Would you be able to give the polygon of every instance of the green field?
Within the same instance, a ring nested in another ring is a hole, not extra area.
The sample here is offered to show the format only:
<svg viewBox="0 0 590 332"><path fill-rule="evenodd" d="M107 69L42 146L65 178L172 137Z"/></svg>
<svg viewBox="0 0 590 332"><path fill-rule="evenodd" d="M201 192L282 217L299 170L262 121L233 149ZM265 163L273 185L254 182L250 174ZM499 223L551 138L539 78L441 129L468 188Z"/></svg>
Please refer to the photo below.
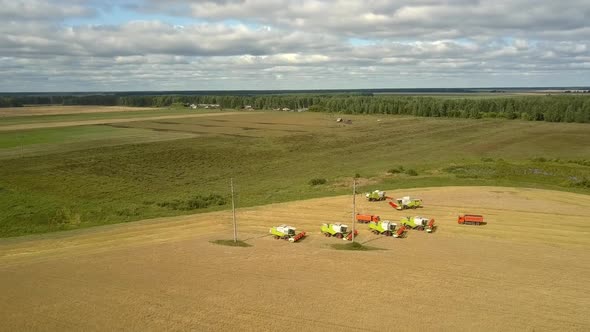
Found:
<svg viewBox="0 0 590 332"><path fill-rule="evenodd" d="M155 108L152 110L145 110L129 112L128 111L101 113L89 113L71 114L49 115L25 116L8 116L0 117L0 128L3 126L26 124L47 123L79 121L93 120L118 119L148 117L189 114L201 113L205 110L194 110L186 108Z"/></svg>
<svg viewBox="0 0 590 332"><path fill-rule="evenodd" d="M420 118L388 115L346 115L352 125L336 123L337 114L265 112L210 117L136 121L124 123L4 132L0 135L0 236L5 237L207 211L228 208L229 180L231 176L237 182L239 207L349 193L352 176L359 176L360 190L453 185L497 185L535 187L590 193L590 127L586 124L536 122L481 119ZM70 121L71 114L60 120L47 116L27 116L27 123ZM81 114L76 119L123 117L119 113ZM310 180L327 179L326 184L310 185Z"/></svg>

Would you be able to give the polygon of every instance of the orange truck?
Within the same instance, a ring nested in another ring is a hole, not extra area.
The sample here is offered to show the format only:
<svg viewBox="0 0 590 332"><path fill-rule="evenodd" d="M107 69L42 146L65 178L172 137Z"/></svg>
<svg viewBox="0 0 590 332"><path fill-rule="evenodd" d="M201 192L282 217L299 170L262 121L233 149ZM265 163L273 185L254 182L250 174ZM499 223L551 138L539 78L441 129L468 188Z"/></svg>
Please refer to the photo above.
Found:
<svg viewBox="0 0 590 332"><path fill-rule="evenodd" d="M376 215L369 215L361 214L357 214L356 219L357 222L366 224L372 222L378 222L380 221L380 217Z"/></svg>
<svg viewBox="0 0 590 332"><path fill-rule="evenodd" d="M482 215L462 214L464 215L459 215L458 219L458 223L460 224L471 225L485 225L486 223L483 216Z"/></svg>

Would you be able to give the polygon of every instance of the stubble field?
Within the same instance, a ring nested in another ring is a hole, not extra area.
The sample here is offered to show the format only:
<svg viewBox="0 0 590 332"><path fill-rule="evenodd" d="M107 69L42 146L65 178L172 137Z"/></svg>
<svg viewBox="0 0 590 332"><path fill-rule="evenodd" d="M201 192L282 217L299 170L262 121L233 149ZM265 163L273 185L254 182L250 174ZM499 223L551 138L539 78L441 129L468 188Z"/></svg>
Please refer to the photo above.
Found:
<svg viewBox="0 0 590 332"><path fill-rule="evenodd" d="M358 198L358 211L380 214L384 218L396 220L405 215L417 214L436 218L439 228L432 234L410 231L405 239L385 238L370 234L362 224L357 241L383 250L357 252L332 250L328 244L342 242L319 235L319 225L323 222L350 222L351 196L342 196L238 209L239 237L254 246L245 248L218 246L209 241L231 238L231 214L226 211L145 221L48 235L0 240L0 290L5 298L0 305L0 319L7 330L250 330L364 330L371 331L394 330L574 330L585 331L590 328L590 320L585 310L590 304L590 273L589 240L590 196L544 190L498 187L448 187L389 191L392 196L407 194L423 197L426 206L418 210L398 212L383 202L370 203ZM279 223L292 224L310 235L297 244L268 237L268 228ZM456 225L456 215L461 212L483 213L489 225L479 227Z"/></svg>

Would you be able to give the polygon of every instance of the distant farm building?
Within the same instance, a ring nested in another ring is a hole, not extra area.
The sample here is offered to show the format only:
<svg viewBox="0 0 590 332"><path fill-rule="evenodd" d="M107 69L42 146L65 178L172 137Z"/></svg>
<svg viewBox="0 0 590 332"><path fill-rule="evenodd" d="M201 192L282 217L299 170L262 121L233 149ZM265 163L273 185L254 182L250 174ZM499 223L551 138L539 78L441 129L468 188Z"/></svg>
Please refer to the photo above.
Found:
<svg viewBox="0 0 590 332"><path fill-rule="evenodd" d="M219 109L222 107L218 104L191 104L186 106L190 107L192 109L198 109L196 108L207 109Z"/></svg>
<svg viewBox="0 0 590 332"><path fill-rule="evenodd" d="M217 109L221 108L219 104L197 104L198 108L211 109Z"/></svg>

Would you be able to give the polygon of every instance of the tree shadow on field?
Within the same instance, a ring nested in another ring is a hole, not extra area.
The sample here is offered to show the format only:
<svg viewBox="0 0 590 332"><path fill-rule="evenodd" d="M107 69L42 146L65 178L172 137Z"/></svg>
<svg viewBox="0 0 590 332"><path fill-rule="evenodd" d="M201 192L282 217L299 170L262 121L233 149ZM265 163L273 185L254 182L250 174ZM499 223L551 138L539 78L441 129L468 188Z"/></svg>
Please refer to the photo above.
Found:
<svg viewBox="0 0 590 332"><path fill-rule="evenodd" d="M386 250L378 247L367 246L361 243L357 242L348 242L350 243L332 244L330 246L331 248L337 250L358 251L365 251L382 250Z"/></svg>
<svg viewBox="0 0 590 332"><path fill-rule="evenodd" d="M361 242L362 245L364 245L371 242L378 240L384 237L385 236L378 236L380 237L375 237L371 239ZM385 250L384 248L383 250Z"/></svg>
<svg viewBox="0 0 590 332"><path fill-rule="evenodd" d="M240 240L234 241L233 239L231 240L216 240L210 241L211 243L219 245L235 247L251 247L252 245L245 242L245 241Z"/></svg>

